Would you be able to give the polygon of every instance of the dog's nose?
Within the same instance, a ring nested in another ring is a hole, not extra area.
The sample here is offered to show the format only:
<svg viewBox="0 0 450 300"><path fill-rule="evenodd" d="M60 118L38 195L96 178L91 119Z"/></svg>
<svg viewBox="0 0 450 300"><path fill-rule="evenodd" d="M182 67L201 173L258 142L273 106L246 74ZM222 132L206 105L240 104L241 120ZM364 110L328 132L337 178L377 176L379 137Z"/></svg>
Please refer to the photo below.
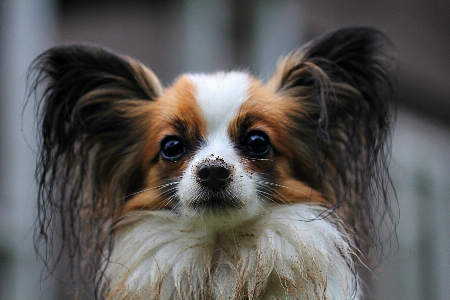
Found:
<svg viewBox="0 0 450 300"><path fill-rule="evenodd" d="M218 189L224 186L227 182L230 176L230 172L229 168L225 165L215 162L213 163L208 163L202 164L199 168L197 173L197 177L201 184L212 189Z"/></svg>

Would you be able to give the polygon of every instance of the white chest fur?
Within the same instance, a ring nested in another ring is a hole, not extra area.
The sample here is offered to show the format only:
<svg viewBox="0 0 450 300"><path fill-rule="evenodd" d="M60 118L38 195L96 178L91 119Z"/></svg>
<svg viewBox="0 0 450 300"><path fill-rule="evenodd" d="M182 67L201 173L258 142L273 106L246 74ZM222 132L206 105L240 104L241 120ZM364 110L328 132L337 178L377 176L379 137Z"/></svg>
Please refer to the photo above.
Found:
<svg viewBox="0 0 450 300"><path fill-rule="evenodd" d="M328 220L317 218L319 209L303 204L289 206L280 206L253 221L223 232L208 230L207 224L188 224L183 219L168 212L158 211L140 212L133 221L119 232L111 260L106 271L111 299L359 299L359 285L351 259L352 247L337 226Z"/></svg>

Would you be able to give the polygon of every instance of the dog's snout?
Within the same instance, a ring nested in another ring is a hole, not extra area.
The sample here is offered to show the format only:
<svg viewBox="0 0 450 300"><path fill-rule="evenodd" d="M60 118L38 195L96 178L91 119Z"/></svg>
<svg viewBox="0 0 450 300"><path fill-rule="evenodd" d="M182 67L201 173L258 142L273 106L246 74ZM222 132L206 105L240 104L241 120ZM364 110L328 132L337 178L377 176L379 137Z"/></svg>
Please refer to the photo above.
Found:
<svg viewBox="0 0 450 300"><path fill-rule="evenodd" d="M227 165L221 163L215 162L208 162L210 163L205 163L201 165L198 169L197 173L197 177L201 184L212 189L218 189L224 186L227 182L230 177L230 170Z"/></svg>

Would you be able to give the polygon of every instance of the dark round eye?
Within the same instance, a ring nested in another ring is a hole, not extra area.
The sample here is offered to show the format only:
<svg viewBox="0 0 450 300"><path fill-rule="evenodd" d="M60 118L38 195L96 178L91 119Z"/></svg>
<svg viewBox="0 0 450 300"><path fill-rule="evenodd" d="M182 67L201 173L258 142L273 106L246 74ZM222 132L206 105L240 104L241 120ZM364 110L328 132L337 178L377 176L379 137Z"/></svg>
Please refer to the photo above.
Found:
<svg viewBox="0 0 450 300"><path fill-rule="evenodd" d="M183 142L176 136L166 136L161 142L161 154L162 158L168 161L175 161L181 157L185 151L185 148Z"/></svg>
<svg viewBox="0 0 450 300"><path fill-rule="evenodd" d="M247 135L244 140L244 148L252 155L256 157L260 157L265 155L269 152L270 148L270 142L268 137L267 134L261 131L250 131Z"/></svg>

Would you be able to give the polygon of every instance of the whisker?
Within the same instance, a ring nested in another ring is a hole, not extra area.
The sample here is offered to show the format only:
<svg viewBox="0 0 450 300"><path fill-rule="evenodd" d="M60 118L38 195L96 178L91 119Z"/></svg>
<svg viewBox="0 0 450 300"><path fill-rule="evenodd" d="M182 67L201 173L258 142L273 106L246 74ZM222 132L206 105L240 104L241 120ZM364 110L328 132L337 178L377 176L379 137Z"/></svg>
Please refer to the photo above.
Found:
<svg viewBox="0 0 450 300"><path fill-rule="evenodd" d="M269 186L274 186L276 187L285 189L290 190L303 195L306 196L312 200L319 200L314 198L311 195L296 189L287 186L281 185L273 182L258 180L260 181L255 181L256 184L258 184L258 186L263 186L267 188L269 188ZM275 189L274 191L276 192Z"/></svg>
<svg viewBox="0 0 450 300"><path fill-rule="evenodd" d="M176 209L177 211L180 205L181 207L181 203L179 202L177 202L174 207L169 211L172 212L176 212Z"/></svg>
<svg viewBox="0 0 450 300"><path fill-rule="evenodd" d="M174 181L167 183L158 185L158 186L153 187L144 189L130 194L124 197L119 199L118 201L122 201L126 199L142 193L147 192L152 190L156 190L163 189L169 186L175 185L179 183L179 181Z"/></svg>
<svg viewBox="0 0 450 300"><path fill-rule="evenodd" d="M260 191L258 192L260 197L270 201L269 202L277 203L273 201L277 199L272 193L263 191ZM282 199L282 203L284 204L288 204L290 203Z"/></svg>
<svg viewBox="0 0 450 300"><path fill-rule="evenodd" d="M261 180L255 181L251 180L256 183L258 187L258 193L260 197L272 202L276 200L280 201L285 204L290 204L290 201L287 199L279 192L272 187L282 188L290 190L308 197L311 201L310 204L313 200L317 200L310 195L296 189L275 183L267 181ZM323 206L321 211L317 214L315 218L308 220L304 221L312 221L320 219L324 219L334 213L336 206L329 207Z"/></svg>
<svg viewBox="0 0 450 300"><path fill-rule="evenodd" d="M281 193L274 189L265 185L261 184L257 185L260 189L258 191L259 194L268 196L267 197L267 199L274 200L278 200L285 204L290 202L281 194Z"/></svg>
<svg viewBox="0 0 450 300"><path fill-rule="evenodd" d="M169 206L173 203L174 199L176 198L175 195L171 194L173 195L171 195L167 198L165 199L165 203L162 208L163 209L167 209L168 207ZM172 211L174 207L170 207L168 208L171 208L171 212ZM176 203L175 206L179 204L180 203Z"/></svg>

